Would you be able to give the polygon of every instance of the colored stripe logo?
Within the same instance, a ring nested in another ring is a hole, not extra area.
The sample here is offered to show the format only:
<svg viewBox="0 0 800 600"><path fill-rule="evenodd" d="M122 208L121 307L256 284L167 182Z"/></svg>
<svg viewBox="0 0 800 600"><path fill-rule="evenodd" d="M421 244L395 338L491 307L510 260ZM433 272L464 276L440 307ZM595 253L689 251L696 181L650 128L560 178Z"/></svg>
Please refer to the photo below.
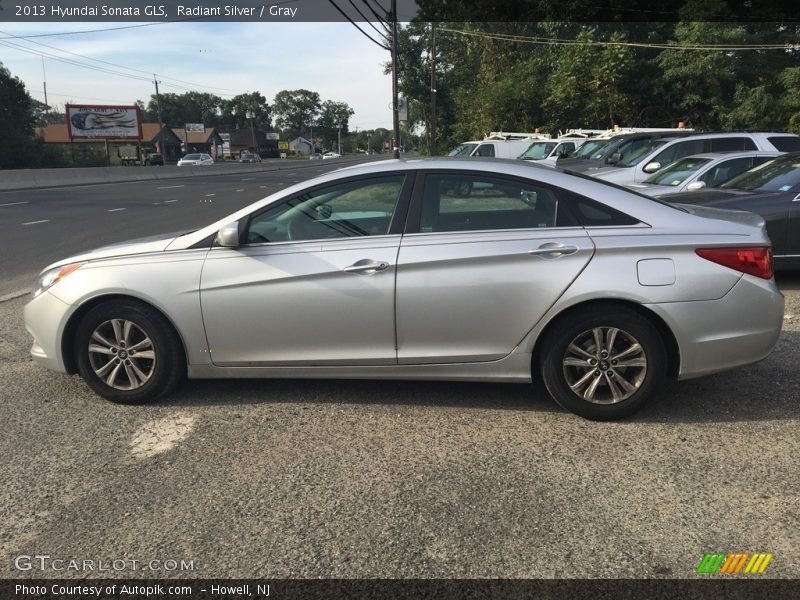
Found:
<svg viewBox="0 0 800 600"><path fill-rule="evenodd" d="M718 553L706 553L696 571L697 574L763 574L773 557L773 553L749 553L745 552L735 553Z"/></svg>

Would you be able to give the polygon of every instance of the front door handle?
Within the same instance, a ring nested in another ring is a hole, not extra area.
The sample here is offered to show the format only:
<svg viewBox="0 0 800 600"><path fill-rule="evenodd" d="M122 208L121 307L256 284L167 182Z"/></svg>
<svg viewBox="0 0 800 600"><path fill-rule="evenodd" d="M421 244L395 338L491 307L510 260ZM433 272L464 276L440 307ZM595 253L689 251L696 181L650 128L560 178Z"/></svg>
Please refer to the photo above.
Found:
<svg viewBox="0 0 800 600"><path fill-rule="evenodd" d="M540 256L544 258L557 258L564 255L570 255L575 253L578 251L578 247L571 245L565 245L553 242L548 242L535 249L529 250L528 255Z"/></svg>
<svg viewBox="0 0 800 600"><path fill-rule="evenodd" d="M354 273L370 274L387 269L389 266L389 262L380 261L376 261L369 259L362 259L343 269L345 272Z"/></svg>

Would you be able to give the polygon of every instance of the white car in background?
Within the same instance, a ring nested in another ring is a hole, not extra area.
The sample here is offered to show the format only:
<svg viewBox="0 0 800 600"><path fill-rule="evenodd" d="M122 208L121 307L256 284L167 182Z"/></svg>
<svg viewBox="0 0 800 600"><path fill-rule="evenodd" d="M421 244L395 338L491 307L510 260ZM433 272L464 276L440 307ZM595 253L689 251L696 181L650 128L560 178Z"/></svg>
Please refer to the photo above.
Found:
<svg viewBox="0 0 800 600"><path fill-rule="evenodd" d="M517 157L522 160L541 161L549 166L554 166L558 158L565 157L591 139L589 138L569 138L567 139L539 140L532 142L524 152Z"/></svg>
<svg viewBox="0 0 800 600"><path fill-rule="evenodd" d="M177 166L209 166L214 164L214 159L209 154L203 153L194 153L186 155L178 161Z"/></svg>
<svg viewBox="0 0 800 600"><path fill-rule="evenodd" d="M794 134L765 132L725 132L695 135L667 140L654 140L650 146L646 146L624 158L614 166L586 172L593 177L621 185L640 183L661 169L684 157L707 153L713 153L751 151L766 151L787 152L800 150L800 137Z"/></svg>
<svg viewBox="0 0 800 600"><path fill-rule="evenodd" d="M782 153L773 151L749 151L747 152L715 153L700 154L680 159L660 170L640 183L629 184L628 187L640 193L655 197L665 196L687 191L695 191L707 188L713 188L738 175L762 164Z"/></svg>
<svg viewBox="0 0 800 600"><path fill-rule="evenodd" d="M324 159L331 159L340 158L341 154L331 151L323 154L322 157Z"/></svg>

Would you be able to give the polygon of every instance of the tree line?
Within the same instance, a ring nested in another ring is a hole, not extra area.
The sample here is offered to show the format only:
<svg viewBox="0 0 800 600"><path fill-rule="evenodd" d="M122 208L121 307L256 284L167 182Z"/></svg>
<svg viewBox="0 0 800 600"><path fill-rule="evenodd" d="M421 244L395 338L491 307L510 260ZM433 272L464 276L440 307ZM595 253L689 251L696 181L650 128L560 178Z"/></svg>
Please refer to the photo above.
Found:
<svg viewBox="0 0 800 600"><path fill-rule="evenodd" d="M757 129L800 131L800 29L797 23L750 23L706 22L701 19L685 22L653 23L587 23L563 22L437 23L435 61L436 83L436 129L440 154L468 139L480 139L489 131L540 131L554 133L569 128L607 128L613 125L649 127L675 127L681 120L689 127L706 130ZM408 127L417 134L421 151L428 148L431 111L431 23L411 23L398 33L400 89L410 106Z"/></svg>

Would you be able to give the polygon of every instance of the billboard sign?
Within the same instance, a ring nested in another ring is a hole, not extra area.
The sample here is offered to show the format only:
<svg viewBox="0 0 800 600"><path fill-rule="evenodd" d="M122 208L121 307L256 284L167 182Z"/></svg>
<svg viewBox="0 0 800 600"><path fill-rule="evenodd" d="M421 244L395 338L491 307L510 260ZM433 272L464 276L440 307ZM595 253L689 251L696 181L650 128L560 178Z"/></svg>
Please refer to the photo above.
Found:
<svg viewBox="0 0 800 600"><path fill-rule="evenodd" d="M141 114L138 106L121 106L99 105L92 106L67 104L65 108L68 131L70 138L125 139L142 139Z"/></svg>
<svg viewBox="0 0 800 600"><path fill-rule="evenodd" d="M185 132L201 133L205 133L204 123L185 123Z"/></svg>
<svg viewBox="0 0 800 600"><path fill-rule="evenodd" d="M280 134L276 132L270 132L266 133L266 139L269 140L279 140L280 138Z"/></svg>

